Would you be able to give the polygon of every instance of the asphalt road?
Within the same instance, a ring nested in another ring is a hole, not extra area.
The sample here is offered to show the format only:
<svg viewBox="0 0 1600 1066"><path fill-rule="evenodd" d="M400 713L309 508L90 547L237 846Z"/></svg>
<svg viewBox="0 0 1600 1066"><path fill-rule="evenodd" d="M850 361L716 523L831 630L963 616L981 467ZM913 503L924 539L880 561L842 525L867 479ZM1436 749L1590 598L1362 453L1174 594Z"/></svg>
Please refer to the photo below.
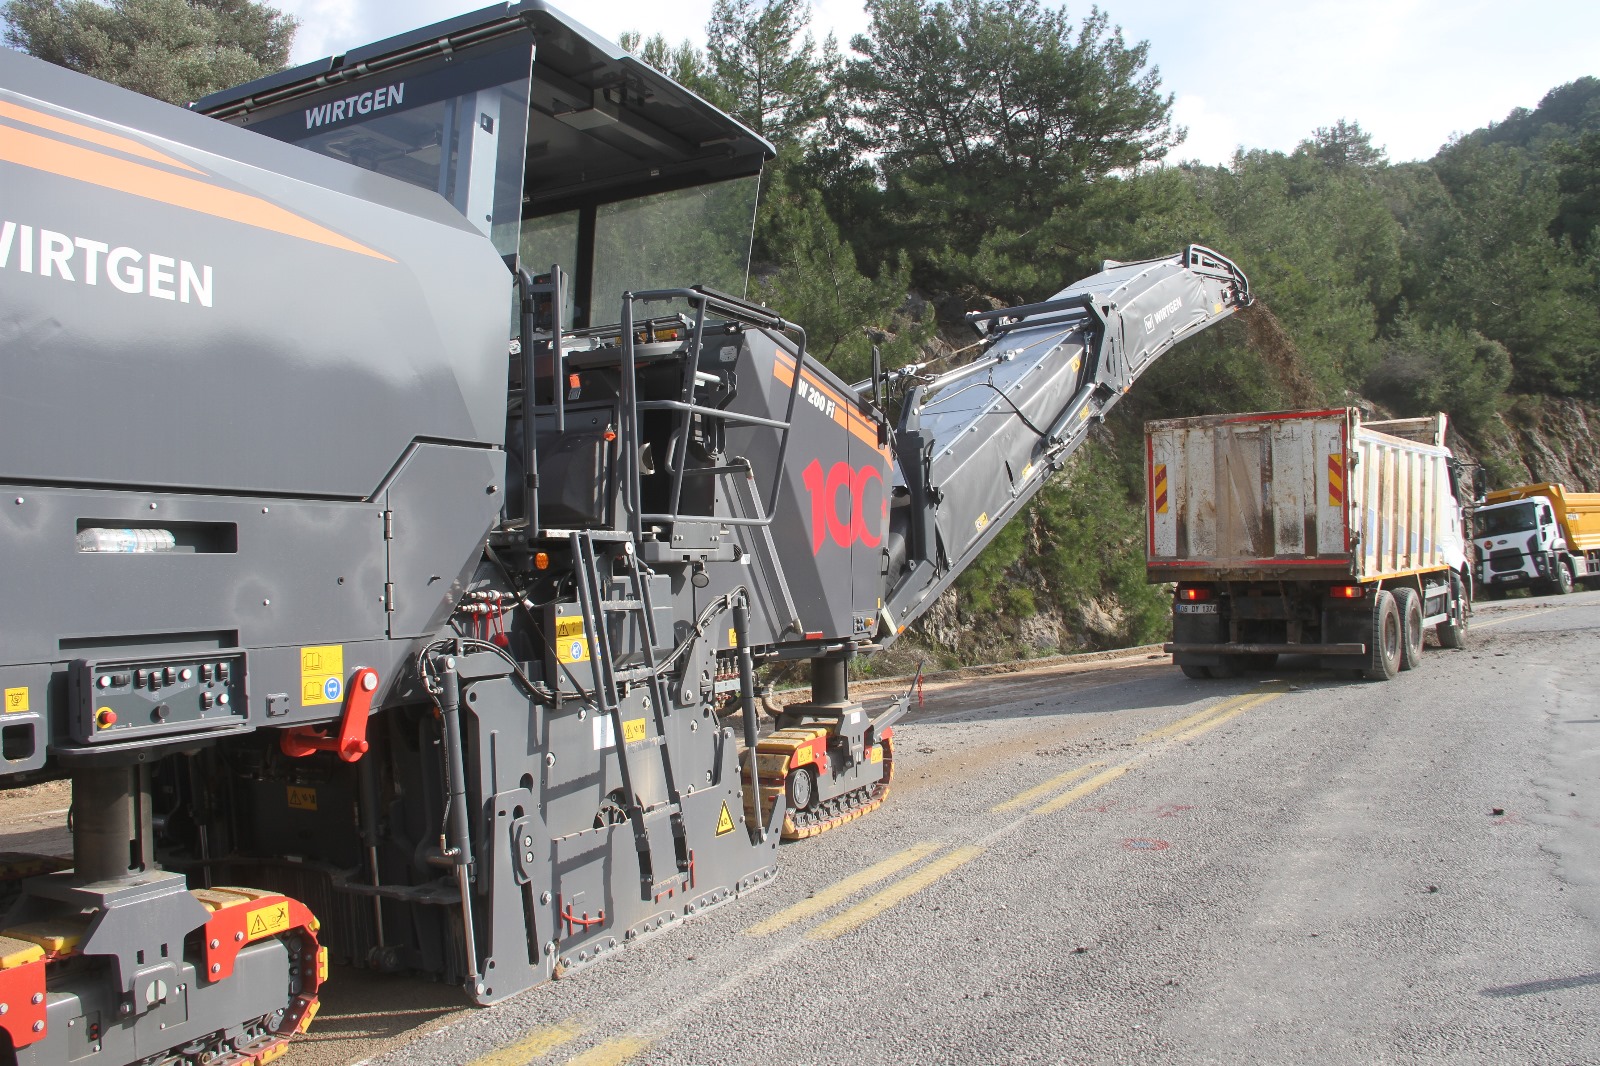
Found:
<svg viewBox="0 0 1600 1066"><path fill-rule="evenodd" d="M899 780L885 809L823 837L782 849L783 874L775 885L640 943L619 957L488 1010L444 1013L411 982L367 982L284 1061L347 1061L388 1045L383 1063L569 1064L664 1063L1266 1063L1299 1062L1600 1063L1600 627L1600 592L1480 606L1468 651L1429 650L1421 667L1386 684L1353 681L1294 664L1240 681L1189 682L1167 663L1138 660L930 687L925 708L899 728Z"/></svg>
<svg viewBox="0 0 1600 1066"><path fill-rule="evenodd" d="M883 810L824 836L781 849L781 877L770 887L648 938L611 960L487 1010L463 1010L447 988L336 971L321 1019L281 1062L294 1066L342 1063L594 1066L623 1063L1600 1063L1600 592L1481 605L1465 652L1429 647L1421 667L1385 684L1349 680L1287 661L1276 671L1232 681L1189 682L1161 656L928 686L926 705L897 728L897 785ZM58 814L59 797L41 795L37 807Z"/></svg>

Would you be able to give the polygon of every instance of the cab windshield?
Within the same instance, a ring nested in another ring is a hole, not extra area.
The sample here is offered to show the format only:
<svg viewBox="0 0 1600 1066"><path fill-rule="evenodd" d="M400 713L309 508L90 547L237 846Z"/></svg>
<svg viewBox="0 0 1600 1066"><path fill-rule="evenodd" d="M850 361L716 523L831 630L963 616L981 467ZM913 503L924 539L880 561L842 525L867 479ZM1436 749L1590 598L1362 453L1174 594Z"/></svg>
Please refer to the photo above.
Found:
<svg viewBox="0 0 1600 1066"><path fill-rule="evenodd" d="M759 178L750 177L599 205L594 211L592 283L587 309L576 295L564 310L563 325L570 328L579 318L596 325L619 322L622 295L626 292L705 285L734 295L745 296ZM524 266L538 274L554 264L574 276L581 258L580 235L584 227L578 210L523 221L518 249Z"/></svg>
<svg viewBox="0 0 1600 1066"><path fill-rule="evenodd" d="M1475 517L1479 537L1490 537L1530 531L1536 529L1535 505L1531 502L1491 509L1478 511Z"/></svg>

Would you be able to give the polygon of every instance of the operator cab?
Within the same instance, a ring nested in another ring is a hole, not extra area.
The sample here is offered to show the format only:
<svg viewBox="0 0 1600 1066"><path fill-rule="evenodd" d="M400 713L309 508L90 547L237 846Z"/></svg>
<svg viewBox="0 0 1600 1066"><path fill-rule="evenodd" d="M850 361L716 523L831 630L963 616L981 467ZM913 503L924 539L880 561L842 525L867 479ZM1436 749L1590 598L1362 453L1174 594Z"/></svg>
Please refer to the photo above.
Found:
<svg viewBox="0 0 1600 1066"><path fill-rule="evenodd" d="M759 172L775 152L769 143L684 87L539 0L490 7L208 96L192 106L205 114L437 192L494 242L500 253L539 275L556 263L569 277L561 317L566 330L617 321L621 293L693 282L735 294L745 293Z"/></svg>

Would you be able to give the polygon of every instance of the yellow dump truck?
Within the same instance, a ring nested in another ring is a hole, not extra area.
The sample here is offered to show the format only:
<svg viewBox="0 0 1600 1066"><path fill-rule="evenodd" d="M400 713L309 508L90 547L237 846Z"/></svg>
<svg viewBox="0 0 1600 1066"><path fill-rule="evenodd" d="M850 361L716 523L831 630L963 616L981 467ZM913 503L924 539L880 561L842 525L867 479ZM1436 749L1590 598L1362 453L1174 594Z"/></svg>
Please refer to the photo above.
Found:
<svg viewBox="0 0 1600 1066"><path fill-rule="evenodd" d="M1600 493L1570 492L1561 484L1537 483L1487 492L1474 517L1479 587L1488 597L1497 598L1513 588L1528 587L1537 592L1564 594L1571 591L1576 583L1600 584Z"/></svg>
<svg viewBox="0 0 1600 1066"><path fill-rule="evenodd" d="M1387 679L1419 662L1425 631L1433 629L1444 647L1460 647L1465 638L1472 595L1461 502L1470 495L1461 467L1445 444L1445 415L1368 423L1356 408L1220 415L1147 423L1148 532L1147 579L1174 583L1173 641L1165 647L1190 678L1232 677L1242 670L1270 668L1280 653L1318 655L1329 668L1353 668L1374 679Z"/></svg>

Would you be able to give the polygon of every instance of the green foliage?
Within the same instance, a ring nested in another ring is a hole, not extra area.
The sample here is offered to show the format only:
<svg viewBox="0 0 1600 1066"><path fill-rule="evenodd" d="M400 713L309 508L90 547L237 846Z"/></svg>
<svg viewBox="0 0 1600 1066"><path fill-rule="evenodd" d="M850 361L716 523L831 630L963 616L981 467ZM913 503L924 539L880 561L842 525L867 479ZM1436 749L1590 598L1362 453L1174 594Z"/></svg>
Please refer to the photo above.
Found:
<svg viewBox="0 0 1600 1066"><path fill-rule="evenodd" d="M1084 447L1067 470L1040 491L1026 513L1003 528L956 583L966 612L1017 619L1036 614L1045 602L1062 613L1097 646L1145 643L1166 633L1171 605L1164 590L1146 584L1143 557L1145 521L1141 498L1130 496L1125 469L1116 454L1093 443Z"/></svg>
<svg viewBox="0 0 1600 1066"><path fill-rule="evenodd" d="M840 135L861 150L874 153L889 227L874 227L914 255L972 247L997 230L1020 233L1072 201L1081 187L1109 174L1160 158L1182 135L1170 125L1171 97L1159 93L1159 72L1146 68L1148 45L1129 46L1098 9L1075 28L1063 11L1043 7L1035 0L868 0L869 31L850 42L858 56L846 62L842 88L851 123Z"/></svg>
<svg viewBox="0 0 1600 1066"><path fill-rule="evenodd" d="M1406 314L1379 344L1380 360L1366 381L1366 394L1390 406L1399 417L1418 416L1440 411L1448 412L1455 427L1472 432L1481 431L1496 414L1511 376L1511 359L1504 346L1473 331L1454 326L1425 326Z"/></svg>
<svg viewBox="0 0 1600 1066"><path fill-rule="evenodd" d="M1518 391L1597 397L1595 377L1600 363L1600 308L1595 305L1595 276L1577 251L1549 236L1561 202L1552 169L1520 148L1468 136L1445 149L1431 164L1444 195L1431 198L1406 224L1417 232L1404 290L1409 306L1426 322L1467 327L1506 346L1513 363L1512 387Z"/></svg>
<svg viewBox="0 0 1600 1066"><path fill-rule="evenodd" d="M267 4L241 0L60 0L8 0L0 11L7 23L5 43L32 55L175 104L184 104L215 91L278 71L286 65L298 22Z"/></svg>
<svg viewBox="0 0 1600 1066"><path fill-rule="evenodd" d="M1563 141L1553 144L1548 156L1556 166L1556 182L1560 200L1557 214L1550 227L1551 236L1570 242L1579 251L1600 252L1600 185L1600 133L1586 131L1574 141Z"/></svg>
<svg viewBox="0 0 1600 1066"><path fill-rule="evenodd" d="M708 80L715 86L715 98L752 129L780 145L794 144L811 132L828 107L834 88L833 74L840 62L836 45L831 34L819 49L806 27L810 16L810 0L716 0L707 29Z"/></svg>
<svg viewBox="0 0 1600 1066"><path fill-rule="evenodd" d="M675 46L669 44L663 35L657 34L646 40L637 32L625 31L620 35L619 43L623 49L636 55L646 63L692 89L703 92L707 87L707 65L704 55L686 40Z"/></svg>
<svg viewBox="0 0 1600 1066"><path fill-rule="evenodd" d="M758 229L756 266L750 295L807 329L809 351L848 381L862 379L869 373L871 342L866 331L869 327L895 335L884 347L884 366L891 367L910 361L925 333L918 322L893 323L893 311L902 303L907 289L907 272L903 260L874 280L859 271L855 253L826 213L817 190L797 187L780 168L768 180Z"/></svg>

